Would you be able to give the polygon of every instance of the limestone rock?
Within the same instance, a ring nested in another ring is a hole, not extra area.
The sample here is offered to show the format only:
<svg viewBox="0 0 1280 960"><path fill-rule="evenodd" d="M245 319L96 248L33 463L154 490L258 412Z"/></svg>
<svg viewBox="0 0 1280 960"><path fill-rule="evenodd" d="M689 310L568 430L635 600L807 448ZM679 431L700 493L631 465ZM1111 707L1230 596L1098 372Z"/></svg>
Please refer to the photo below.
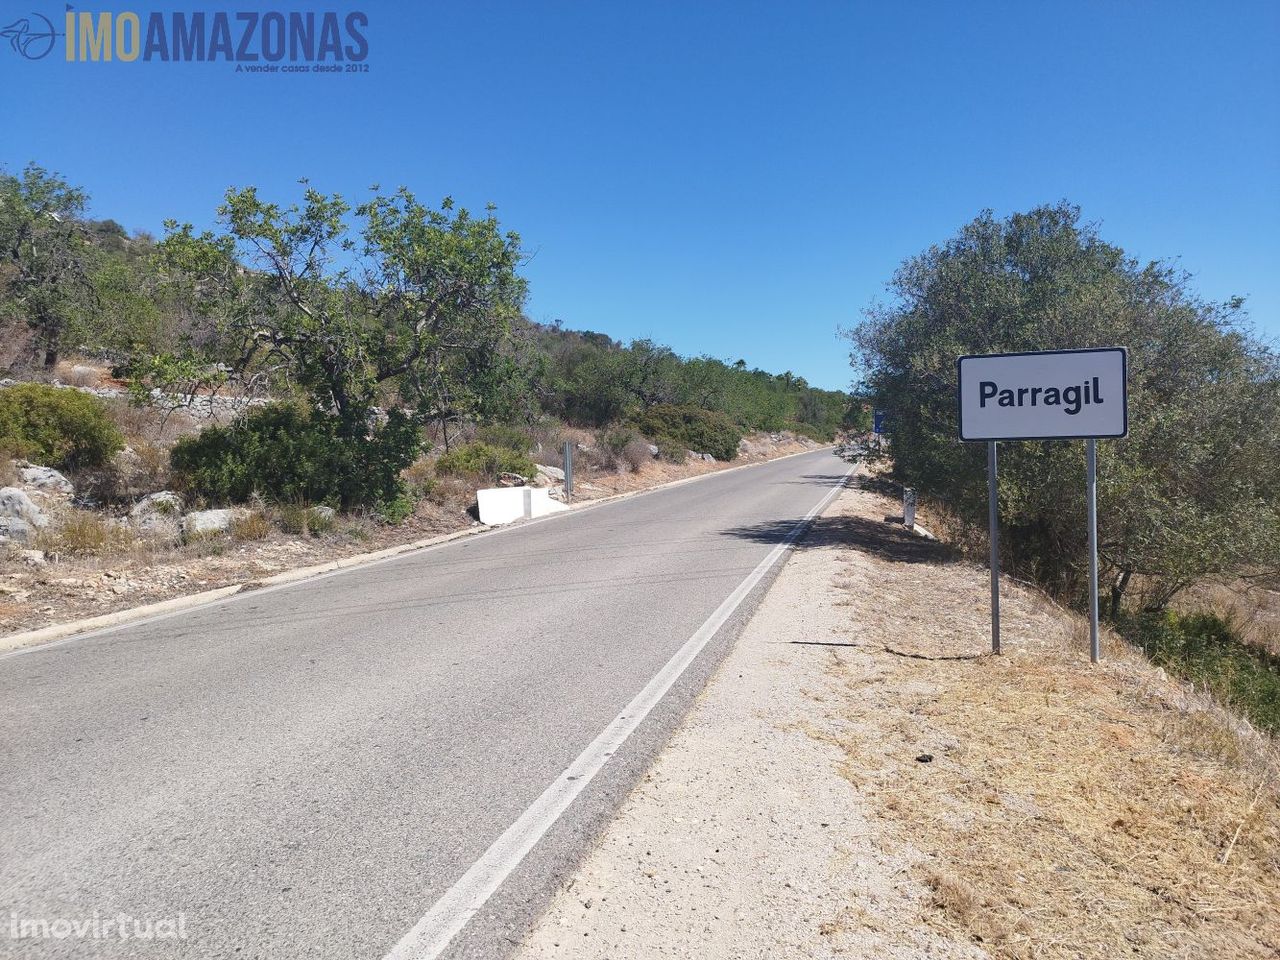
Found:
<svg viewBox="0 0 1280 960"><path fill-rule="evenodd" d="M233 521L247 517L251 511L241 508L225 508L190 512L183 516L181 525L182 535L185 539L219 534L229 532Z"/></svg>
<svg viewBox="0 0 1280 960"><path fill-rule="evenodd" d="M2 487L0 491L0 518L21 520L32 528L44 528L48 523L48 517L32 500L24 490L14 487Z"/></svg>

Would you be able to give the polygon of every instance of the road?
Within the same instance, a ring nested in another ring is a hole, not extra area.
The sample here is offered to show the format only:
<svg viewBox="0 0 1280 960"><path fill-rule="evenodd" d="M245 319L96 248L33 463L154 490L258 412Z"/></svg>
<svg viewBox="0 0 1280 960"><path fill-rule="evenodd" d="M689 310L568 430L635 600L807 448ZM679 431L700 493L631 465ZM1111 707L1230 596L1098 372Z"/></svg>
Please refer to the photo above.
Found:
<svg viewBox="0 0 1280 960"><path fill-rule="evenodd" d="M777 566L763 566L782 540L841 481L846 465L823 451L720 474L300 583L245 594L208 606L0 657L0 716L4 771L0 793L0 957L74 957L501 957L512 948L647 766L729 645Z"/></svg>

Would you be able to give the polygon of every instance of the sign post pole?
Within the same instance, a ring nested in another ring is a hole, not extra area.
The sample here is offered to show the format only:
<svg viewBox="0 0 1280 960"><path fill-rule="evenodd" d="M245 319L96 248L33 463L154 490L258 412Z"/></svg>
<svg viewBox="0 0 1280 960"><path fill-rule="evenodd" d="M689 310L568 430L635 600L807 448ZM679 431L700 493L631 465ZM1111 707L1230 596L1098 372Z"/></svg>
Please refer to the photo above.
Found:
<svg viewBox="0 0 1280 960"><path fill-rule="evenodd" d="M987 453L989 500L990 585L991 595L991 634L992 652L997 655L1001 653L1000 629L1000 606L999 587L1000 567L998 522L997 445L995 441L989 441Z"/></svg>
<svg viewBox="0 0 1280 960"><path fill-rule="evenodd" d="M1097 512L1096 479L1096 441L1091 438L1086 440L1087 488L1089 569L1090 640L1091 662L1098 663L1100 659L1098 581Z"/></svg>
<svg viewBox="0 0 1280 960"><path fill-rule="evenodd" d="M573 455L574 451L574 443L571 441L565 441L563 447L563 469L565 476L565 482L564 487L566 500L572 500L573 493L574 473Z"/></svg>

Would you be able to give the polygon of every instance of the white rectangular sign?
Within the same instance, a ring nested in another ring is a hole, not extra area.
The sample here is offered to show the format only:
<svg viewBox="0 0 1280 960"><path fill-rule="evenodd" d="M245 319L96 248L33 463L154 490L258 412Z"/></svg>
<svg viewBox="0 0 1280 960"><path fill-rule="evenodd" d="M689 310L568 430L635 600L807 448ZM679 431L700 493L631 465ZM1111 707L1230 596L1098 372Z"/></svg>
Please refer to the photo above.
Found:
<svg viewBox="0 0 1280 960"><path fill-rule="evenodd" d="M963 441L1114 438L1127 435L1127 350L1120 347L969 356L959 358L959 435Z"/></svg>

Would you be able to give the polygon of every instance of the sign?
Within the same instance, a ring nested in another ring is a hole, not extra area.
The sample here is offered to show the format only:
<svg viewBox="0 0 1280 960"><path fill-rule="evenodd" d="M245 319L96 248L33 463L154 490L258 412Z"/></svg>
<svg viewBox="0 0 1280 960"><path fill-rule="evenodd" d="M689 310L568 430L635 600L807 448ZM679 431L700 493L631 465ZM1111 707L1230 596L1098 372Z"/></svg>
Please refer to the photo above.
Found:
<svg viewBox="0 0 1280 960"><path fill-rule="evenodd" d="M879 435L884 434L886 425L887 416L886 411L877 408L873 413L873 433Z"/></svg>
<svg viewBox="0 0 1280 960"><path fill-rule="evenodd" d="M967 356L958 358L959 387L958 396L960 440L971 441L1122 438L1127 435L1127 350L1121 347Z"/></svg>

